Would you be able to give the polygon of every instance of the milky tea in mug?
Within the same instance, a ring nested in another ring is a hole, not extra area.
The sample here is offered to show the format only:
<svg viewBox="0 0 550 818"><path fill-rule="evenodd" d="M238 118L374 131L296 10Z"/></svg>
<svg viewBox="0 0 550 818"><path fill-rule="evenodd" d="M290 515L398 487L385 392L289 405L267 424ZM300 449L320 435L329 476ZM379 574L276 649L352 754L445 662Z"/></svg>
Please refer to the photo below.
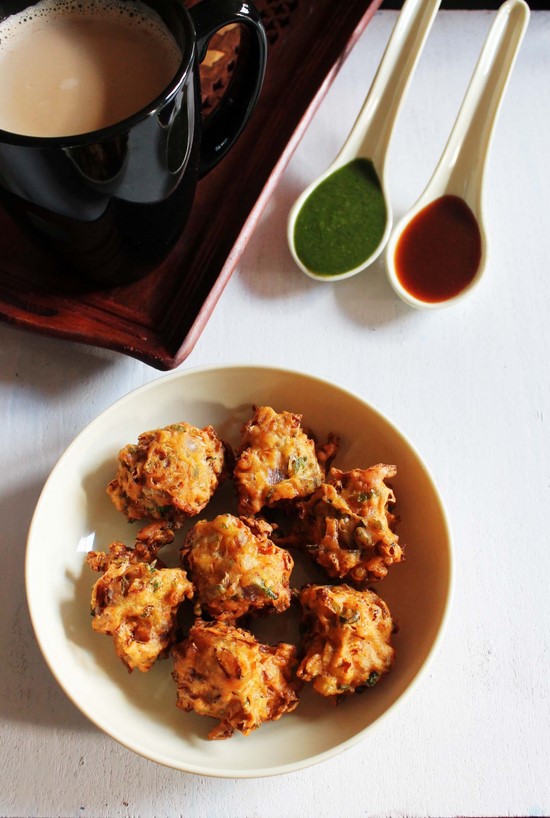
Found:
<svg viewBox="0 0 550 818"><path fill-rule="evenodd" d="M265 34L258 11L245 0L203 0L188 11L181 0L40 0L34 5L27 0L12 0L13 13L0 22L0 195L4 206L34 237L37 233L61 261L59 273L78 285L80 273L101 285L123 283L143 276L164 256L180 235L189 213L197 180L213 167L234 143L255 105L262 84L267 51ZM237 59L243 81L222 99L211 128L201 118L199 64L215 31L231 23L240 23L250 44Z"/></svg>
<svg viewBox="0 0 550 818"><path fill-rule="evenodd" d="M129 6L122 0L97 0L84 6L70 1L42 0L38 4L0 23L0 129L32 136L65 136L90 132L119 122L143 108L159 95L174 76L183 57L173 37L156 15L144 5Z"/></svg>

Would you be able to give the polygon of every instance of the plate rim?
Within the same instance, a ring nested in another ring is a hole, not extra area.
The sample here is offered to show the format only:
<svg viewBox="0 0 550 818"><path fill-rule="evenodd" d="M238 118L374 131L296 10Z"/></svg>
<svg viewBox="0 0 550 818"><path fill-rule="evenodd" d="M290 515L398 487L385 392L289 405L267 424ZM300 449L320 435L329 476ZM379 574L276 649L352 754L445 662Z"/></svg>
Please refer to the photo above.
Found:
<svg viewBox="0 0 550 818"><path fill-rule="evenodd" d="M63 691L76 707L96 728L139 756L172 769L212 778L239 779L263 778L295 772L317 765L347 751L364 740L370 731L377 729L405 703L428 673L438 652L447 629L455 592L455 560L453 536L447 509L429 466L408 437L392 419L361 394L316 374L282 366L247 362L234 363L206 364L168 372L130 390L107 406L79 431L64 450L51 469L42 488L31 518L26 541L24 575L27 604L34 634L43 657L52 675ZM369 724L347 739L326 750L298 761L250 770L232 769L227 770L222 767L205 767L195 763L175 763L174 759L155 752L146 752L112 728L97 722L89 713L85 707L67 688L44 644L39 614L34 605L30 591L33 580L32 552L36 526L51 483L56 473L84 437L92 432L95 426L101 424L105 416L126 402L130 402L140 395L160 387L168 381L183 379L205 373L226 372L232 370L259 370L263 372L304 378L340 392L364 405L397 434L421 464L438 504L446 534L445 546L448 564L448 581L441 618L437 633L422 664L407 686L388 707Z"/></svg>

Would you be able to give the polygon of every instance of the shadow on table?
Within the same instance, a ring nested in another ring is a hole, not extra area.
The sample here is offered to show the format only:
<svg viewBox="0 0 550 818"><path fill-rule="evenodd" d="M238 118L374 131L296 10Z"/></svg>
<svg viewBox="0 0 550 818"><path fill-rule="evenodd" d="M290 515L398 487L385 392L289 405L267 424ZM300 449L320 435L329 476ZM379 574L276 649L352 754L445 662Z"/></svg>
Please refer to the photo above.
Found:
<svg viewBox="0 0 550 818"><path fill-rule="evenodd" d="M28 609L25 588L25 555L27 534L34 510L49 471L77 432L72 426L69 411L66 422L55 427L55 435L48 436L48 428L37 423L36 405L50 404L53 411L61 413L66 399L70 400L86 382L95 380L116 363L115 354L31 333L0 323L0 384L10 390L11 424L0 428L5 437L13 430L21 435L16 445L7 446L7 440L2 444L3 456L0 483L0 518L2 522L0 549L2 612L0 619L0 642L2 653L0 665L0 720L49 726L93 729L57 685L43 658L35 638ZM98 412L92 403L89 407L90 418ZM82 421L87 422L84 411Z"/></svg>
<svg viewBox="0 0 550 818"><path fill-rule="evenodd" d="M3 534L0 543L2 594L2 615L0 619L0 644L2 648L2 660L0 664L0 721L26 722L39 726L51 726L81 730L93 728L72 704L59 687L48 669L35 639L26 599L24 573L26 537L34 509L42 488L42 480L0 495L0 518L3 522Z"/></svg>
<svg viewBox="0 0 550 818"><path fill-rule="evenodd" d="M288 212L297 197L302 191L297 185L283 182L276 189L270 198L239 265L239 276L243 285L251 294L263 299L278 300L288 300L307 292L319 284L303 274L295 265L289 250L286 236ZM258 258L254 257L253 251L258 236L268 233L270 240L265 246Z"/></svg>
<svg viewBox="0 0 550 818"><path fill-rule="evenodd" d="M260 253L254 253L256 238L252 237L249 252L244 254L238 275L242 284L253 296L274 301L285 301L289 303L289 309L296 308L296 303L310 295L312 299L324 297L324 291L330 288L335 310L344 314L345 318L361 329L372 331L411 314L411 310L395 295L386 278L383 255L367 270L351 278L334 283L314 281L301 272L292 259L287 240L287 220L289 211L297 197L303 191L295 183L283 181L271 198L256 231L256 236L264 234L263 246ZM264 239L269 230L269 242Z"/></svg>
<svg viewBox="0 0 550 818"><path fill-rule="evenodd" d="M44 395L56 396L60 394L69 393L83 381L95 378L107 369L124 360L124 356L113 352L39 334L6 324L0 323L0 383L23 384L34 392ZM20 352L14 367L12 350L16 345Z"/></svg>

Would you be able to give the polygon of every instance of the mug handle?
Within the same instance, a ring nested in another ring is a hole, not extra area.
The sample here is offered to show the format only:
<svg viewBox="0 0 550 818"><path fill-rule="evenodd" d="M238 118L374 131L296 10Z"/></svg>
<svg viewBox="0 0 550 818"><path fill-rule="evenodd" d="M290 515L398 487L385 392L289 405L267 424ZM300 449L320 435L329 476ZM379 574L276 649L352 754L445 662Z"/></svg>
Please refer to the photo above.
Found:
<svg viewBox="0 0 550 818"><path fill-rule="evenodd" d="M256 104L264 79L267 56L267 39L259 12L251 4L241 0L204 0L188 10L195 28L199 63L204 59L211 38L220 29L233 23L242 24L250 35L250 48L238 57L235 69L235 77L217 107L202 126L201 144L198 175L201 179L215 166L234 144L248 120Z"/></svg>

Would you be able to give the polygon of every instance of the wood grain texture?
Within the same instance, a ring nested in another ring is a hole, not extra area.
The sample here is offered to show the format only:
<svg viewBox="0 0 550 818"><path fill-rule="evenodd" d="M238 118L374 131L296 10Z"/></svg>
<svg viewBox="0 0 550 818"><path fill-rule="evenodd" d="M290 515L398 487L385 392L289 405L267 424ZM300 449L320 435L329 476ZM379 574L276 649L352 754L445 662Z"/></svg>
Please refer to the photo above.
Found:
<svg viewBox="0 0 550 818"><path fill-rule="evenodd" d="M351 48L382 0L350 0L343 5L329 0L262 0L257 4L264 19L269 42L268 67L259 103L243 134L226 159L199 183L191 214L182 236L170 253L147 277L126 286L72 294L56 285L60 270L56 259L22 233L9 216L0 208L0 318L31 330L113 349L144 361L162 370L179 365L190 354L235 266L247 240L306 125ZM213 66L205 66L205 87L211 95Z"/></svg>

